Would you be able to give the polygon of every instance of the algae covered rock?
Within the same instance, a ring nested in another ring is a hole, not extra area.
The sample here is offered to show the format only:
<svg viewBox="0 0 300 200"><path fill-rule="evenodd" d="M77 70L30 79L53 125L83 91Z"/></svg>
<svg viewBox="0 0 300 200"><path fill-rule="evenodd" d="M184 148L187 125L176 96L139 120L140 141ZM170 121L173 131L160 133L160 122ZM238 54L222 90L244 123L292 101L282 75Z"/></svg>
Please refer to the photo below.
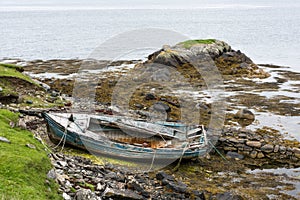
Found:
<svg viewBox="0 0 300 200"><path fill-rule="evenodd" d="M175 67L180 67L186 64L191 64L196 61L204 61L208 62L213 61L216 66L220 72L224 75L246 76L264 78L270 76L262 70L260 70L256 64L252 60L239 50L236 51L232 49L230 45L223 41L218 40L214 39L208 39L206 40L190 40L179 43L173 46L164 45L162 49L148 56L148 60L147 62L160 64Z"/></svg>

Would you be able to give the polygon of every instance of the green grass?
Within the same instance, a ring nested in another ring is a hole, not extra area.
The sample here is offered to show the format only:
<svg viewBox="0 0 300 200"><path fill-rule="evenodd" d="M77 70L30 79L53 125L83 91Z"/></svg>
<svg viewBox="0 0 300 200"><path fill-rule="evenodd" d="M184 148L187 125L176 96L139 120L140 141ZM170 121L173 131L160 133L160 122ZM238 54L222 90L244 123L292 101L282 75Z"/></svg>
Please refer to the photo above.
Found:
<svg viewBox="0 0 300 200"><path fill-rule="evenodd" d="M19 67L14 65L8 64L4 64L0 63L0 78L1 76L8 77L13 77L22 79L33 84L37 85L31 78L23 74L17 70L18 68Z"/></svg>
<svg viewBox="0 0 300 200"><path fill-rule="evenodd" d="M0 136L5 137L11 141L11 144L0 142L0 200L5 199L6 200L14 199L18 200L20 199L25 200L30 199L30 200L62 199L61 195L57 194L58 188L57 184L52 179L46 184L46 174L52 167L49 159L43 145L34 138L31 132L17 128L11 128L8 122L12 121L16 123L18 119L18 115L7 110L0 109ZM36 149L31 149L25 146L29 143L35 145Z"/></svg>
<svg viewBox="0 0 300 200"><path fill-rule="evenodd" d="M189 40L182 42L179 43L180 46L181 44L184 48L189 49L193 46L197 44L210 44L215 43L216 40L214 39L202 39L198 40Z"/></svg>
<svg viewBox="0 0 300 200"><path fill-rule="evenodd" d="M20 72L23 72L24 71L23 67L11 64L1 63L0 64L0 65L4 66L2 67L10 68L14 69Z"/></svg>

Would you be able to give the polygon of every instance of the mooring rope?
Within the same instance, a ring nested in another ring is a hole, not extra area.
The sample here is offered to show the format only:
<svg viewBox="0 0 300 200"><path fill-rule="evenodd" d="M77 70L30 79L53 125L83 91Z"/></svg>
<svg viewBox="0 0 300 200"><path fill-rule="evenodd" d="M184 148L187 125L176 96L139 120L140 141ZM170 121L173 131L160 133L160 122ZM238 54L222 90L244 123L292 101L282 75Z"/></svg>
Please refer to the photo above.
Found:
<svg viewBox="0 0 300 200"><path fill-rule="evenodd" d="M180 166L183 156L189 145L189 141L188 144L187 142L184 148L180 158L177 164L173 169L172 171L175 172L173 171L177 171Z"/></svg>
<svg viewBox="0 0 300 200"><path fill-rule="evenodd" d="M216 147L209 141L208 142L216 151L225 161L228 161Z"/></svg>

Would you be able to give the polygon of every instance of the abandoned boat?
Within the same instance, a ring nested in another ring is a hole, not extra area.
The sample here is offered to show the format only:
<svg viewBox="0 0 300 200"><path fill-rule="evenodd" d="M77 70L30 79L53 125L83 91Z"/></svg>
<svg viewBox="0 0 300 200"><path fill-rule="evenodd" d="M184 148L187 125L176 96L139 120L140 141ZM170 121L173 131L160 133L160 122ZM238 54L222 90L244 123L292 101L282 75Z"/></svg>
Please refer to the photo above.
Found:
<svg viewBox="0 0 300 200"><path fill-rule="evenodd" d="M44 113L43 115L47 122L48 128L48 133L50 138L62 144L67 144L87 150L95 154L132 160L130 161L159 160L175 160L180 158L189 159L200 156L205 155L208 149L208 143L204 127L199 125L186 125L178 123L168 122L149 122L128 118L123 116L103 115L96 115L69 113Z"/></svg>

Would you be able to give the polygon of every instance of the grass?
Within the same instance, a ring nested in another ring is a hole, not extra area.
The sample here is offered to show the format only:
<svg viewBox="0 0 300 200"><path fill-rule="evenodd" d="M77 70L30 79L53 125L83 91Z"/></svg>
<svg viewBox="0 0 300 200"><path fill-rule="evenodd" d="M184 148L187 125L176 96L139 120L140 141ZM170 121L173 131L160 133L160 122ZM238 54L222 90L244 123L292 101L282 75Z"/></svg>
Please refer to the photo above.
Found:
<svg viewBox="0 0 300 200"><path fill-rule="evenodd" d="M0 135L10 140L11 143L0 142L0 158L1 162L0 167L0 199L14 199L18 200L20 199L25 200L29 199L33 200L54 199L62 199L60 195L57 193L58 189L58 185L52 180L46 183L46 174L52 167L49 159L43 145L34 138L31 132L17 128L11 128L9 124L11 122L17 122L18 118L18 115L7 110L0 109ZM27 144L33 144L37 149L31 149L25 146Z"/></svg>
<svg viewBox="0 0 300 200"><path fill-rule="evenodd" d="M215 43L216 40L214 39L202 39L198 40L189 40L182 42L179 43L180 46L181 44L184 48L189 49L193 46L197 44L210 44Z"/></svg>
<svg viewBox="0 0 300 200"><path fill-rule="evenodd" d="M0 76L9 77L13 77L21 79L31 83L37 85L31 78L23 74L19 71L17 70L19 67L15 65L8 64L4 64L0 63Z"/></svg>

